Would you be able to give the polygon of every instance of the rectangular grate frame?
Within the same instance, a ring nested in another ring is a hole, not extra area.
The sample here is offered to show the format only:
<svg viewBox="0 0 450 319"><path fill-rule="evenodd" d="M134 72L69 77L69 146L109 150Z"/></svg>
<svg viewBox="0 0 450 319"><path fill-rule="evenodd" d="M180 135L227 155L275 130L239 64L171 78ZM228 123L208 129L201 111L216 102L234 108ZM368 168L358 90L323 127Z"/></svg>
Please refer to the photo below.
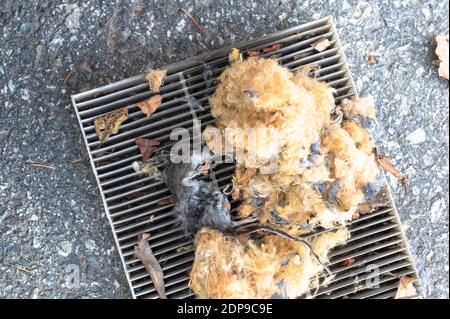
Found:
<svg viewBox="0 0 450 319"><path fill-rule="evenodd" d="M294 71L308 65L320 65L316 79L326 82L336 89L335 103L357 95L332 18L327 17L259 38L214 51L163 67L168 71L160 91L164 101L153 115L147 119L135 104L152 96L143 74L74 95L72 99L104 205L132 293L134 298L158 298L151 280L140 261L132 256L138 233L147 232L151 233L150 244L163 269L168 298L191 298L195 294L188 288L189 274L194 257L192 241L185 239L181 228L177 225L172 212L173 204L158 205L160 201L172 196L166 186L150 177L137 174L131 166L132 162L142 158L134 142L135 138L141 136L161 141L161 149L169 149L172 142L169 137L172 128L183 127L192 130L192 118L187 98L195 98L204 108L197 114L203 128L214 121L209 111L208 96L214 92L216 78L228 64L228 53L233 46L243 51L263 49L281 43L283 47L275 51L261 54L261 57L274 58L281 64ZM351 222L350 229L352 236L349 241L331 252L329 267L336 276L328 286L311 291L310 296L317 298L391 298L395 297L400 277L407 275L414 276L418 281L417 274L387 182L385 188L387 203L371 214L365 215ZM124 107L128 107L129 117L118 132L101 145L96 135L93 122L95 118ZM222 188L229 183L234 172L234 166L222 164L215 169L216 178ZM327 38L331 44L324 52L317 52L310 45L322 38ZM232 201L232 208L236 208L237 203ZM350 265L344 265L349 260L354 262ZM378 267L375 271L373 265Z"/></svg>

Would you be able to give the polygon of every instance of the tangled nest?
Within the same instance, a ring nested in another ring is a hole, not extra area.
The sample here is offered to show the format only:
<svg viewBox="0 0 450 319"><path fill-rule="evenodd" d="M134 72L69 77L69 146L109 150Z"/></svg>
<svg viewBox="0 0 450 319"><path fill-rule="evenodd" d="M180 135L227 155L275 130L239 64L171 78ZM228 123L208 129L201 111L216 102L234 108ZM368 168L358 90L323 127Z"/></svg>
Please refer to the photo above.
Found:
<svg viewBox="0 0 450 319"><path fill-rule="evenodd" d="M344 225L354 217L358 205L375 197L385 183L373 152L374 146L371 131L376 130L375 110L371 98L344 100L339 107L335 105L332 88L302 73L294 74L273 60L252 58L245 61L238 61L224 71L219 78L220 83L214 95L210 98L211 110L216 126L222 133L219 138L207 129L204 134L208 145L215 154L225 154L233 156L237 165L233 180L232 199L241 201L237 211L240 218L256 216L260 223L296 236L302 236L319 228L340 230L327 232L310 240L311 246L274 235L262 234L257 238L230 237L214 230L202 229L196 236L196 257L191 275L190 285L200 298L270 298L276 296L292 299L303 294L315 284L324 267L311 254L311 250L325 261L330 249L345 242L349 235ZM257 133L259 128L269 129L269 133ZM260 134L253 143L255 134Z"/></svg>

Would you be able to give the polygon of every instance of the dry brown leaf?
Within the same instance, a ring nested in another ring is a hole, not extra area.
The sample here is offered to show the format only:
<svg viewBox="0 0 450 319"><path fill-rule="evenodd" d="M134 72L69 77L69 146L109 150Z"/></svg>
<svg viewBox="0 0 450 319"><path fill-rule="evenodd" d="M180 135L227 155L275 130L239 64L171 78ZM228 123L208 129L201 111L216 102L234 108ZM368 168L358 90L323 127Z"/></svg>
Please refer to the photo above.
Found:
<svg viewBox="0 0 450 319"><path fill-rule="evenodd" d="M163 70L157 69L156 70L152 70L147 73L145 77L146 79L149 83L150 90L155 93L160 91L160 87L164 84L164 77L166 76L167 70Z"/></svg>
<svg viewBox="0 0 450 319"><path fill-rule="evenodd" d="M376 56L372 55L369 55L368 58L368 62L372 64L376 64L377 63L377 59Z"/></svg>
<svg viewBox="0 0 450 319"><path fill-rule="evenodd" d="M280 49L284 47L283 46L282 44L275 44L270 47L264 48L263 51L265 53L272 52Z"/></svg>
<svg viewBox="0 0 450 319"><path fill-rule="evenodd" d="M126 108L121 109L98 118L94 120L94 125L96 133L100 141L103 142L107 140L110 135L117 134L119 130L122 123L128 119L128 109Z"/></svg>
<svg viewBox="0 0 450 319"><path fill-rule="evenodd" d="M145 162L148 160L154 151L160 144L160 142L156 140L146 139L142 137L139 137L134 140L139 149L142 156L142 161Z"/></svg>
<svg viewBox="0 0 450 319"><path fill-rule="evenodd" d="M415 280L413 277L407 276L403 276L405 277L400 278L398 289L396 294L395 299L408 298L417 296L417 292L414 285Z"/></svg>
<svg viewBox="0 0 450 319"><path fill-rule="evenodd" d="M440 76L448 80L449 80L449 36L438 35L436 38L437 46L435 53L439 57L440 63L439 69L438 72Z"/></svg>
<svg viewBox="0 0 450 319"><path fill-rule="evenodd" d="M164 206L168 205L173 204L175 203L175 199L171 197L172 198L167 198L159 200L157 203L158 206Z"/></svg>
<svg viewBox="0 0 450 319"><path fill-rule="evenodd" d="M331 45L330 41L326 38L321 38L321 39L311 45L316 51L321 52L322 52L327 49Z"/></svg>
<svg viewBox="0 0 450 319"><path fill-rule="evenodd" d="M138 245L134 247L134 253L135 257L141 261L145 267L151 278L155 288L158 294L161 299L167 299L165 290L164 277L162 269L159 263L154 255L150 246L148 242L150 235L145 233L138 236Z"/></svg>
<svg viewBox="0 0 450 319"><path fill-rule="evenodd" d="M408 190L408 176L405 175L398 171L392 163L391 159L388 156L384 155L376 154L377 161L380 166L386 171L392 174L402 185L406 193Z"/></svg>
<svg viewBox="0 0 450 319"><path fill-rule="evenodd" d="M154 95L148 99L137 103L137 105L141 110L147 117L151 116L157 109L161 103L163 97L160 95Z"/></svg>
<svg viewBox="0 0 450 319"><path fill-rule="evenodd" d="M247 51L246 53L248 57L257 57L261 54L260 53L259 51L255 51L249 50L251 51Z"/></svg>

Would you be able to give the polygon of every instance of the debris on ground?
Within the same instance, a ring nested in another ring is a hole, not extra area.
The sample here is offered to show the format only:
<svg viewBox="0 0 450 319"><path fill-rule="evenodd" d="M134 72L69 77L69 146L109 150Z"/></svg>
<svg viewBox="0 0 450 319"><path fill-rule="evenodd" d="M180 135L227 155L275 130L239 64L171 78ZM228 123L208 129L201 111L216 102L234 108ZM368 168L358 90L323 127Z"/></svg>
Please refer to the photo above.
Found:
<svg viewBox="0 0 450 319"><path fill-rule="evenodd" d="M242 61L242 55L239 49L235 48L232 48L229 55L229 60L230 64L232 64L239 61Z"/></svg>
<svg viewBox="0 0 450 319"><path fill-rule="evenodd" d="M188 11L182 7L180 7L180 9L188 18L195 27L201 32L205 31L204 30L202 26L198 21L197 19L193 17L193 15Z"/></svg>
<svg viewBox="0 0 450 319"><path fill-rule="evenodd" d="M316 51L321 52L325 51L329 46L330 48L331 42L326 38L321 38L321 39L311 45Z"/></svg>
<svg viewBox="0 0 450 319"><path fill-rule="evenodd" d="M275 44L271 46L266 48L263 48L263 52L266 53L272 52L280 49L284 47L283 46L282 44Z"/></svg>
<svg viewBox="0 0 450 319"><path fill-rule="evenodd" d="M148 162L144 163L139 161L134 161L131 165L131 166L135 172L141 174L145 174L158 180L161 180L161 176L160 172L157 167Z"/></svg>
<svg viewBox="0 0 450 319"><path fill-rule="evenodd" d="M45 46L41 43L35 47L36 54L35 59L33 63L33 68L37 68L40 66L42 59L43 56L46 51L46 50Z"/></svg>
<svg viewBox="0 0 450 319"><path fill-rule="evenodd" d="M405 277L400 278L398 289L396 294L395 299L409 298L417 296L417 292L415 287L414 284L415 280L413 277L407 276L403 276Z"/></svg>
<svg viewBox="0 0 450 319"><path fill-rule="evenodd" d="M143 192L134 192L134 193L127 195L127 200L132 200L140 197L146 194Z"/></svg>
<svg viewBox="0 0 450 319"><path fill-rule="evenodd" d="M441 35L436 36L437 47L435 51L435 52L438 57L440 61L439 70L438 69L439 76L440 76L448 80L449 80L449 35L445 36Z"/></svg>
<svg viewBox="0 0 450 319"><path fill-rule="evenodd" d="M95 119L94 122L95 131L101 143L107 141L110 135L118 134L121 124L128 119L128 110L126 107Z"/></svg>
<svg viewBox="0 0 450 319"><path fill-rule="evenodd" d="M340 264L344 267L348 267L354 264L356 260L354 259L356 258L350 258L345 260Z"/></svg>
<svg viewBox="0 0 450 319"><path fill-rule="evenodd" d="M140 16L140 15L143 11L145 8L145 1L141 0L139 0L133 7L131 15L132 19L135 19Z"/></svg>
<svg viewBox="0 0 450 319"><path fill-rule="evenodd" d="M138 137L134 140L139 149L142 156L142 162L146 162L150 157L155 150L160 144L160 142L156 140L148 139L142 137Z"/></svg>
<svg viewBox="0 0 450 319"><path fill-rule="evenodd" d="M157 95L153 96L146 100L137 103L137 105L140 109L146 116L146 117L150 117L157 109L161 104L163 98L162 95Z"/></svg>
<svg viewBox="0 0 450 319"><path fill-rule="evenodd" d="M260 53L259 51L250 50L246 52L247 56L247 57L251 57L256 58L254 57L259 57Z"/></svg>
<svg viewBox="0 0 450 319"><path fill-rule="evenodd" d="M153 284L161 300L162 299L168 299L165 291L164 276L162 269L158 261L154 255L152 250L148 242L150 235L146 233L138 235L138 244L134 248L134 253L135 257L139 259L145 267L147 271L150 275Z"/></svg>
<svg viewBox="0 0 450 319"><path fill-rule="evenodd" d="M172 197L168 198L167 198L159 200L157 203L158 206L163 206L170 205L175 203L175 199Z"/></svg>
<svg viewBox="0 0 450 319"><path fill-rule="evenodd" d="M177 253L187 252L192 250L193 249L193 245L185 245L187 246L183 246L176 249Z"/></svg>
<svg viewBox="0 0 450 319"><path fill-rule="evenodd" d="M84 157L83 157L73 160L70 161L70 164L76 164L81 162L85 160L86 158Z"/></svg>
<svg viewBox="0 0 450 319"><path fill-rule="evenodd" d="M393 175L401 184L406 192L408 191L408 176L407 176L402 173L393 165L392 161L389 156L380 154L375 150L375 152L377 159L378 164L387 172Z"/></svg>
<svg viewBox="0 0 450 319"><path fill-rule="evenodd" d="M377 59L376 56L372 55L369 55L368 58L368 62L371 64L375 64L377 63Z"/></svg>
<svg viewBox="0 0 450 319"><path fill-rule="evenodd" d="M160 69L156 69L148 72L145 77L146 79L149 83L150 90L155 93L157 93L160 91L160 87L164 84L164 77L166 76L167 70Z"/></svg>
<svg viewBox="0 0 450 319"><path fill-rule="evenodd" d="M46 169L55 170L56 168L55 166L47 164L31 162L26 162L28 163L33 167L38 168L42 168Z"/></svg>
<svg viewBox="0 0 450 319"><path fill-rule="evenodd" d="M74 68L72 68L67 74L64 79L63 84L64 87L67 87L68 82L71 77L76 73L76 69Z"/></svg>

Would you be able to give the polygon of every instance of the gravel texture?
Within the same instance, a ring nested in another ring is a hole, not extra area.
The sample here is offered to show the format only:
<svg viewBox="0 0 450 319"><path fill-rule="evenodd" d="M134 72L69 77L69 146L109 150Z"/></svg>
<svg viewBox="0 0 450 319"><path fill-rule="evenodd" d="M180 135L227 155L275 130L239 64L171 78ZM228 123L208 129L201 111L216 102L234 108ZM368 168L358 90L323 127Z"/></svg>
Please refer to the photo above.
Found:
<svg viewBox="0 0 450 319"><path fill-rule="evenodd" d="M131 297L88 160L70 163L84 155L80 131L70 104L71 94L121 79L238 41L253 38L291 26L329 15L335 19L357 88L361 95L373 95L379 108L379 119L384 122L386 132L384 148L400 169L410 176L411 192L406 196L393 178L389 178L407 235L422 281L421 295L430 298L449 298L448 226L449 158L449 111L448 82L437 76L434 36L448 33L449 2L440 0L428 1L309 1L269 0L265 1L211 0L175 1L103 1L1 0L0 6L0 298L112 298ZM205 30L201 33L179 9L179 4L193 14ZM376 65L368 62L368 55L376 56ZM47 164L54 168L38 167L31 163ZM74 276L80 273L79 285Z"/></svg>

